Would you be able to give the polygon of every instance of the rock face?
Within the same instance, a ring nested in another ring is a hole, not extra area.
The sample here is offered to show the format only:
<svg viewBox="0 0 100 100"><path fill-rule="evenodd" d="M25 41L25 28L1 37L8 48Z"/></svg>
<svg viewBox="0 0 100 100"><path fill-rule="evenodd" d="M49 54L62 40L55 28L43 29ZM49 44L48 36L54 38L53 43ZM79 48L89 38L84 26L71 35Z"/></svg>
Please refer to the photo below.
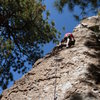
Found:
<svg viewBox="0 0 100 100"><path fill-rule="evenodd" d="M1 100L100 100L100 43L97 36L100 32L100 17L96 16L95 16L82 20L81 23L74 29L73 33L75 37L76 41L76 42L75 46L67 49L64 49L55 54L51 53L47 55L43 58L38 60L34 65L32 70L21 78L20 80L15 82L14 86L9 89L4 91L1 96Z"/></svg>

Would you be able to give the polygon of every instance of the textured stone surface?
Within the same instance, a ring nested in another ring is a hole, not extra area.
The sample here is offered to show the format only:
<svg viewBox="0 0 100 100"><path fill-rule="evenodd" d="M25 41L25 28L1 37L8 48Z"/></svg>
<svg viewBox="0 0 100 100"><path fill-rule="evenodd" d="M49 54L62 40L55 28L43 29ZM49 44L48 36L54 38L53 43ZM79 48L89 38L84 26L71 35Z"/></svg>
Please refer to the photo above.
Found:
<svg viewBox="0 0 100 100"><path fill-rule="evenodd" d="M100 19L97 15L87 19L85 19L74 29L73 33L75 37L76 41L76 42L75 46L70 48L61 50L57 54L53 54L52 52L42 59L38 60L35 64L32 70L21 78L18 82L17 80L14 85L10 89L6 90L3 92L0 100L54 100L54 98L56 98L55 100L100 100L100 43L98 42L97 41L95 33L100 32L100 30L96 31L92 28L96 27L100 27Z"/></svg>

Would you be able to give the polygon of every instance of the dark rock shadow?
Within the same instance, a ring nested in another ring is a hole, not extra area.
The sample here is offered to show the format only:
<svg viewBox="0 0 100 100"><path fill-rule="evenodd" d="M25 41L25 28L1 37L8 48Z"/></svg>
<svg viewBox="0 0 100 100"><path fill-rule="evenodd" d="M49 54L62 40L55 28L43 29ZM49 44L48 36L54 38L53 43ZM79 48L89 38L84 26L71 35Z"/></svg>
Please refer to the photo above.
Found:
<svg viewBox="0 0 100 100"><path fill-rule="evenodd" d="M91 65L89 65L90 67L88 69L89 74L87 75L89 79L90 79L94 80L96 84L99 84L100 82L100 65L89 64Z"/></svg>
<svg viewBox="0 0 100 100"><path fill-rule="evenodd" d="M82 93L78 93L76 92L71 95L69 100L92 100L97 99L96 94L92 93L94 92Z"/></svg>
<svg viewBox="0 0 100 100"><path fill-rule="evenodd" d="M70 100L83 100L81 94L79 93L75 93L71 95L73 96L70 97Z"/></svg>
<svg viewBox="0 0 100 100"><path fill-rule="evenodd" d="M84 45L88 47L91 51L92 48L94 51L94 53L92 54L89 52L84 52L86 55L91 57L97 59L98 62L97 63L93 63L89 64L89 66L87 70L88 70L88 72L87 77L92 80L94 80L96 84L99 84L100 82L100 41L98 41L98 39L95 35L91 35L89 39L86 41Z"/></svg>

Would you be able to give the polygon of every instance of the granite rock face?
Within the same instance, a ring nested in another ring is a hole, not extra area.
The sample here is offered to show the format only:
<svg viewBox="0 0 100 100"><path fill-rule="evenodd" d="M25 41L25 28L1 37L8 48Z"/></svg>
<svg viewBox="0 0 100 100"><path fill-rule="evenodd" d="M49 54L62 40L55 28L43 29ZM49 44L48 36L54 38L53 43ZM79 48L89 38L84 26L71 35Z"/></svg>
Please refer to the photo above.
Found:
<svg viewBox="0 0 100 100"><path fill-rule="evenodd" d="M100 17L96 16L95 16L82 20L80 24L74 29L73 34L75 37L76 41L75 46L67 49L64 49L58 52L53 54L52 52L44 57L44 58L39 59L34 65L31 71L29 72L25 75L18 81L16 81L14 85L9 89L4 91L1 96L0 100L100 100L100 44L98 36L99 36L100 30Z"/></svg>

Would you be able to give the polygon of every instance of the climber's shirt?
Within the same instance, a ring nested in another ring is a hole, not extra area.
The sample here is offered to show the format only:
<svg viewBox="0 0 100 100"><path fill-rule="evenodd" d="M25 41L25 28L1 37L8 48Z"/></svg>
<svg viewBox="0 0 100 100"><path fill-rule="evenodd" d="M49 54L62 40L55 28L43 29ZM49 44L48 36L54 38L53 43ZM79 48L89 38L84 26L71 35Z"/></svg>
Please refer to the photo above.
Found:
<svg viewBox="0 0 100 100"><path fill-rule="evenodd" d="M69 36L73 38L75 37L71 34L73 33L66 33L64 37L69 37Z"/></svg>
<svg viewBox="0 0 100 100"><path fill-rule="evenodd" d="M74 41L74 37L72 33L66 33L64 37L66 40L68 38L72 41Z"/></svg>

